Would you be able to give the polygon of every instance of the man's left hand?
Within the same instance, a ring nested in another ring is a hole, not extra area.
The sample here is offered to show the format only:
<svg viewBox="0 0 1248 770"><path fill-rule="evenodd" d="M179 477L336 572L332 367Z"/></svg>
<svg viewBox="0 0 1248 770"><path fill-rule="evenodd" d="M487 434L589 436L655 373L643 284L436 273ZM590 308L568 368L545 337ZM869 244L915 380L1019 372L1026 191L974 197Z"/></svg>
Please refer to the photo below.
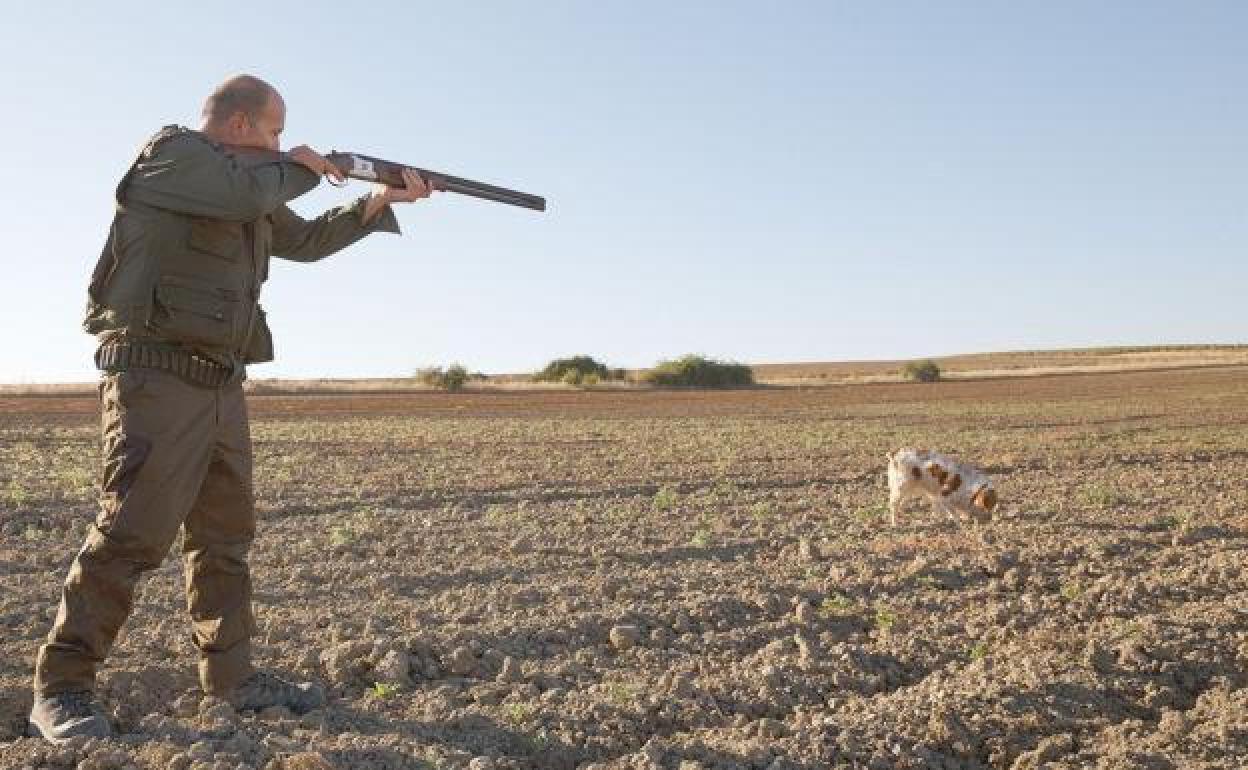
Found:
<svg viewBox="0 0 1248 770"><path fill-rule="evenodd" d="M405 183L404 187L391 187L383 185L378 185L380 190L375 189L374 194L381 192L386 203L411 202L429 197L432 193L436 189L431 182L427 182L414 169L404 168L402 172Z"/></svg>
<svg viewBox="0 0 1248 770"><path fill-rule="evenodd" d="M431 183L427 183L417 172L409 168L404 168L403 173L405 187L392 187L381 184L374 185L373 190L365 205L363 216L363 221L369 224L387 204L401 202L412 202L429 197L436 188Z"/></svg>

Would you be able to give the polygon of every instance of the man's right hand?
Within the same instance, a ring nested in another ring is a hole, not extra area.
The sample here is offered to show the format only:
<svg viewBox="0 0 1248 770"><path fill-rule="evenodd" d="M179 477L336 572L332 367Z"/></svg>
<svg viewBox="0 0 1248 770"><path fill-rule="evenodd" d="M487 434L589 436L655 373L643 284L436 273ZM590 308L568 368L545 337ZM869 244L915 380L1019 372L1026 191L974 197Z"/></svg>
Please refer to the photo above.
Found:
<svg viewBox="0 0 1248 770"><path fill-rule="evenodd" d="M291 160L305 166L319 176L328 175L338 182L344 182L346 178L344 174L324 157L306 145L300 145L290 150L287 154Z"/></svg>

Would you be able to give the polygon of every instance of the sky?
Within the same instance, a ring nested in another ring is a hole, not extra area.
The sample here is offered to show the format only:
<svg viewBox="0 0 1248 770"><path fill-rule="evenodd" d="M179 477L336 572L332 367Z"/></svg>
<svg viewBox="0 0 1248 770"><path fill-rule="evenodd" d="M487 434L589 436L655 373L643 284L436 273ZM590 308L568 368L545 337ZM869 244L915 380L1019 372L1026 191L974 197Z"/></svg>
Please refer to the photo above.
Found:
<svg viewBox="0 0 1248 770"><path fill-rule="evenodd" d="M0 4L0 138L6 182L0 207L1 382L90 381L93 341L81 328L87 282L112 217L112 190L146 137L170 122L198 128L202 100L223 78L246 71L274 83L288 103L285 143L365 153L544 195L550 204L545 214L448 194L397 208L403 236L379 234L314 265L276 261L262 299L274 330L277 361L251 368L252 378L406 376L420 367L456 362L489 373L534 371L554 357L586 353L616 367L640 367L690 352L751 363L905 358L966 352L1128 344L1248 342L1248 3L1231 0L736 2L523 2L219 3L47 2ZM291 204L307 217L369 191L355 182L346 191L323 186Z"/></svg>

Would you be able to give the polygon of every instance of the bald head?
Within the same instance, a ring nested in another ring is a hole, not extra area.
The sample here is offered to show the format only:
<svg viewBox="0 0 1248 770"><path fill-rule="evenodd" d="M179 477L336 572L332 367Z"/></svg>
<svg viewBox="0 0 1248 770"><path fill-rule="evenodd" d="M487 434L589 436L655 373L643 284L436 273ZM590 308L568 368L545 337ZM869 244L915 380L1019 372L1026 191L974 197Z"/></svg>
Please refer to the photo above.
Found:
<svg viewBox="0 0 1248 770"><path fill-rule="evenodd" d="M205 123L222 123L239 111L252 120L256 120L272 98L281 98L270 84L253 76L244 74L231 77L216 88L203 104L202 117Z"/></svg>
<svg viewBox="0 0 1248 770"><path fill-rule="evenodd" d="M280 135L284 127L285 105L279 93L268 83L254 76L244 74L231 77L216 88L204 103L202 111L203 124L202 131L213 139L224 143L275 150L280 149Z"/></svg>

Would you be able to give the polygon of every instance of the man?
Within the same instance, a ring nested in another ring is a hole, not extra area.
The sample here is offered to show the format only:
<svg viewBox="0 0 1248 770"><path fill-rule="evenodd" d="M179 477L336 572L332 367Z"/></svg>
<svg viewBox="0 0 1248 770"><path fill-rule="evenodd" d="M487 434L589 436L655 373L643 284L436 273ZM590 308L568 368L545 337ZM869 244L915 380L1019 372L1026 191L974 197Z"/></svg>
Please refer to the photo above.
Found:
<svg viewBox="0 0 1248 770"><path fill-rule="evenodd" d="M322 259L373 232L400 232L390 204L426 198L431 190L414 171L405 175L406 189L377 186L370 195L309 220L300 219L285 203L315 188L324 174L343 179L339 171L306 145L278 155L286 108L275 88L245 74L226 81L206 100L200 131L171 126L154 135L116 188L117 213L90 284L86 330L98 336L104 465L100 512L68 573L55 623L37 658L31 724L46 740L61 741L77 735L106 736L112 729L93 696L95 673L132 608L133 591L141 574L158 566L182 529L187 595L202 689L247 710L283 705L299 713L320 705L325 697L314 685L292 683L251 667L249 639L254 629L247 555L255 524L249 423L241 384L246 364L273 360L270 333L258 299L271 256L306 262Z"/></svg>

